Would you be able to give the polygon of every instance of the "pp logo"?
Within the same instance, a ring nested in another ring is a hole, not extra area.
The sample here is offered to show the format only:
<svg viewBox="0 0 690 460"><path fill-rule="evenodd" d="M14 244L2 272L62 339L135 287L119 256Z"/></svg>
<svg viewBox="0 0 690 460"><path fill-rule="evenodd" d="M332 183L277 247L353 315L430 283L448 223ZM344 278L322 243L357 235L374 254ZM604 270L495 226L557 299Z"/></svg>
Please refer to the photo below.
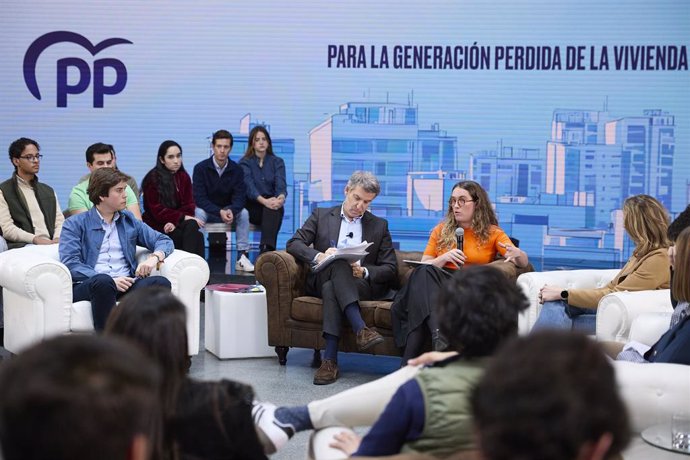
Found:
<svg viewBox="0 0 690 460"><path fill-rule="evenodd" d="M93 75L87 62L77 57L65 57L57 61L57 107L67 107L67 98L69 94L75 95L85 92L89 87L93 76L93 107L101 109L104 105L104 96L118 94L125 88L127 81L127 69L122 61L112 58L106 58L98 59L93 62ZM66 42L74 43L81 46L87 50L94 56L103 50L112 46L122 44L132 44L131 41L121 38L111 38L94 45L85 37L77 33L66 31L56 31L45 34L38 38L29 46L24 57L24 79L28 89L36 99L41 100L41 96L36 77L36 65L39 57L43 51L54 44ZM115 82L107 87L104 81L104 71L107 67L115 71ZM68 71L72 67L78 71L79 78L77 82L73 84L68 83Z"/></svg>

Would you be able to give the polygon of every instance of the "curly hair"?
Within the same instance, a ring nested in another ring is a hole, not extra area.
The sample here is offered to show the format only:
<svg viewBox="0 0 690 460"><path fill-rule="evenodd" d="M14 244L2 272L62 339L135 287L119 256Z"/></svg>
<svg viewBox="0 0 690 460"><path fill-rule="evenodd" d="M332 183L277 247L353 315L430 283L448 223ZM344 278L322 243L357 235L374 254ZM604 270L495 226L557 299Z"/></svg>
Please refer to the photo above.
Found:
<svg viewBox="0 0 690 460"><path fill-rule="evenodd" d="M654 198L648 195L637 195L626 198L623 208L624 218L624 227L630 237L636 245L633 255L638 258L643 257L647 254L657 249L669 247L670 243L667 235L669 222L669 216L662 204Z"/></svg>
<svg viewBox="0 0 690 460"><path fill-rule="evenodd" d="M498 221L487 193L477 182L468 180L459 182L455 184L451 192L458 188L466 190L471 196L475 206L471 226L472 229L479 239L482 244L488 241L491 225L498 225ZM439 248L455 248L456 244L455 230L459 227L455 219L452 205L449 201L447 214L444 219L439 242Z"/></svg>
<svg viewBox="0 0 690 460"><path fill-rule="evenodd" d="M630 442L630 432L626 408L618 392L613 368L597 343L583 335L564 331L541 331L507 342L493 358L469 399L478 433L480 450L486 460L554 460L575 459L585 443L596 443L605 433L610 433L613 439L606 458L619 454Z"/></svg>
<svg viewBox="0 0 690 460"><path fill-rule="evenodd" d="M518 325L518 313L528 308L529 303L517 284L512 282L499 270L488 265L468 267L457 271L450 280L444 283L438 296L438 310L440 331L448 341L450 349L458 351L466 358L490 356L504 340L516 334Z"/></svg>

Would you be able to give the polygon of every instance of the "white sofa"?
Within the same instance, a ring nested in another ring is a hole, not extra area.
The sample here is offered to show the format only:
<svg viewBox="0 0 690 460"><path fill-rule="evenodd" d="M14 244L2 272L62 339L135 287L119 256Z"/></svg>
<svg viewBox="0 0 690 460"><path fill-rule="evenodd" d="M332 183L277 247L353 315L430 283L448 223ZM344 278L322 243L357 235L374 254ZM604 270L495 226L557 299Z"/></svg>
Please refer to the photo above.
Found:
<svg viewBox="0 0 690 460"><path fill-rule="evenodd" d="M0 253L0 284L3 288L4 306L4 347L13 354L45 338L71 332L88 332L94 330L90 301L72 302L72 280L68 268L59 262L58 245L37 246L33 245ZM159 274L171 280L172 292L185 304L187 311L187 327L190 356L199 352L200 323L200 292L209 280L209 266L200 256L176 249L161 266ZM138 246L136 256L138 261L146 258L149 251Z"/></svg>
<svg viewBox="0 0 690 460"><path fill-rule="evenodd" d="M672 312L669 290L657 290L653 291L625 292L616 292L603 297L600 301L597 310L596 328L597 340L627 342L632 324L636 317L643 313L665 313ZM519 330L522 335L529 332L536 321L542 306L538 300L539 291L545 284L561 286L565 289L604 287L620 271L615 269L605 270L586 269L584 270L568 270L524 273L518 277L517 282L529 300L530 305L528 309L522 313L519 322Z"/></svg>
<svg viewBox="0 0 690 460"><path fill-rule="evenodd" d="M645 364L617 361L614 364L619 390L629 412L631 425L634 435L631 443L622 457L627 460L647 459L664 460L689 458L683 455L658 449L647 444L639 435L644 429L658 424L670 423L673 413L690 407L690 366L664 363ZM631 326L629 339L650 345L654 344L662 334L668 330L671 312L664 313L642 313L634 319Z"/></svg>
<svg viewBox="0 0 690 460"><path fill-rule="evenodd" d="M690 366L658 363L644 364L616 361L614 366L621 395L628 409L634 435L631 444L622 457L627 460L650 459L660 460L689 458L685 456L653 447L642 440L640 433L648 427L662 423L669 423L674 412L681 408L690 408ZM663 290L613 293L603 297L597 306L596 339L600 341L626 342L633 340L652 346L668 328L672 311L669 289ZM546 284L557 285L566 288L595 288L604 286L617 274L619 270L562 270L564 271L533 272L520 275L517 281L530 302L530 307L520 317L520 334L527 334L536 321L541 309L538 299L539 289Z"/></svg>

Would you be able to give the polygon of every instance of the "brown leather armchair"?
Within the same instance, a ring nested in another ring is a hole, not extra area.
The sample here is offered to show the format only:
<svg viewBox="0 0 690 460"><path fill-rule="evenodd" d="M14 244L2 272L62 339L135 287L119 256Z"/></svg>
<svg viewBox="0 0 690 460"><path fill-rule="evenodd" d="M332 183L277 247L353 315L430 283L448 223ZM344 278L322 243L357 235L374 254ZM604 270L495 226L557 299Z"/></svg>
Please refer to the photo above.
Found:
<svg viewBox="0 0 690 460"><path fill-rule="evenodd" d="M284 251L273 251L261 255L255 265L255 277L266 289L268 313L268 340L270 346L274 346L281 365L285 365L289 347L310 348L315 349L312 365L316 367L320 365L320 350L326 346L322 334L322 299L305 295L305 280L309 269L308 265L297 262L294 257ZM403 353L395 344L392 329L390 309L392 302L388 300L360 301L363 319L368 326L376 330L384 337L384 341L364 353L399 356ZM411 269L403 260L421 260L422 252L396 250L398 266L398 287L404 283ZM357 352L355 333L348 326L344 326L338 350L346 352ZM514 281L520 273L532 271L531 265L523 269L517 269L513 264L505 263L501 259L491 263L504 272Z"/></svg>

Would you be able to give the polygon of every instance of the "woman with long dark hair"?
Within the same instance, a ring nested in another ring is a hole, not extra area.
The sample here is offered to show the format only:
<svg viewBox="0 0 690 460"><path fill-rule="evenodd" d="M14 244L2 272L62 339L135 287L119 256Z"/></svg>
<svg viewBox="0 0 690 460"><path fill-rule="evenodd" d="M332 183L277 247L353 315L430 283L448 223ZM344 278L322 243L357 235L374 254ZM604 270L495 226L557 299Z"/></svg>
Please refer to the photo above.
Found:
<svg viewBox="0 0 690 460"><path fill-rule="evenodd" d="M156 162L156 166L147 173L142 182L144 205L143 221L155 230L165 233L173 240L175 248L196 254L204 258L204 245L203 236L198 230L204 224L195 217L195 205L193 196L191 179L184 168L182 160L182 148L176 141L166 140L159 146Z"/></svg>
<svg viewBox="0 0 690 460"><path fill-rule="evenodd" d="M284 161L273 153L271 138L265 126L256 125L250 132L247 148L243 157L239 163L243 170L247 193L247 198L245 206L249 213L250 223L261 227L260 253L275 250L277 245L277 236L281 226L284 213L284 207L287 191L285 166Z"/></svg>
<svg viewBox="0 0 690 460"><path fill-rule="evenodd" d="M444 220L433 228L421 261L426 264L418 267L412 272L408 281L397 294L391 307L393 327L397 346L405 348L403 356L403 364L420 354L430 335L435 349L444 349L444 341L439 332L439 327L433 307L440 287L449 280L454 271L464 266L487 264L495 260L498 253L505 256L505 261L513 264L518 267L525 267L529 263L527 254L516 247L502 229L498 227L498 222L487 193L476 181L460 181L453 187L448 204L448 210ZM456 233L457 229L462 229L464 242L462 248L458 248Z"/></svg>
<svg viewBox="0 0 690 460"><path fill-rule="evenodd" d="M250 386L227 380L216 382L203 382L190 379L187 374L190 362L188 355L185 306L168 290L157 288L143 288L128 295L112 310L105 328L106 335L124 338L138 346L161 367L163 378L159 394L164 418L164 457L172 459L220 458L227 459L266 459L251 417L251 411L254 394Z"/></svg>

